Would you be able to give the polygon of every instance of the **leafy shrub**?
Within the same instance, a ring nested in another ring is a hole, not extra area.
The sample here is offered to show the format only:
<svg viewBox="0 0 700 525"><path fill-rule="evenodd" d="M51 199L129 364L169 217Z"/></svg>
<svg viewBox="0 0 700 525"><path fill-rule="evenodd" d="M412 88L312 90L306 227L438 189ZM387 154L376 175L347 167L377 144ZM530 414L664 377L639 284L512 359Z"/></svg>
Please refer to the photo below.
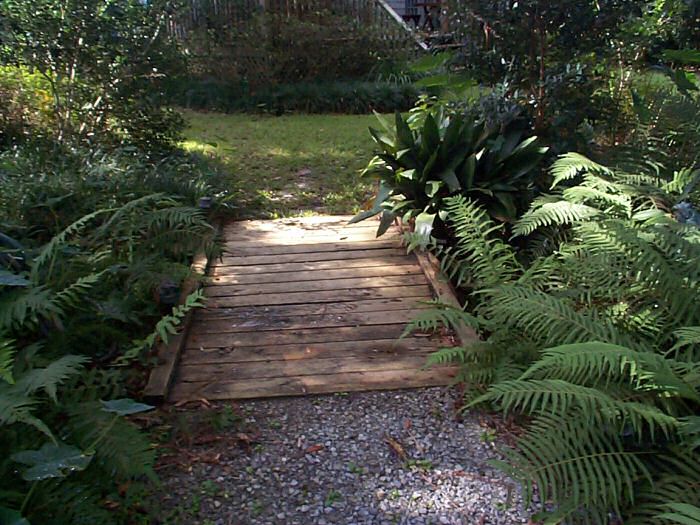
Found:
<svg viewBox="0 0 700 525"><path fill-rule="evenodd" d="M168 3L160 0L144 3L134 0L85 2L78 0L70 0L57 9L54 0L9 0L0 4L0 19L3 38L0 42L0 63L25 66L43 77L51 95L51 131L58 142L72 141L119 140L126 138L150 147L162 147L177 137L181 124L177 116L162 106L164 75L176 73L179 66L179 53L167 36L166 28Z"/></svg>
<svg viewBox="0 0 700 525"><path fill-rule="evenodd" d="M358 20L356 12L352 16L322 8L316 8L311 12L298 13L276 12L272 9L261 13L255 13L242 24L203 24L190 27L183 42L189 53L187 78L211 80L222 85L247 85L254 91L284 84L342 81L368 78L376 65L384 59L393 59L405 52L394 48L397 43L385 34Z"/></svg>
<svg viewBox="0 0 700 525"><path fill-rule="evenodd" d="M143 321L160 318L162 310L173 305L163 294L163 285L176 286L189 274L188 256L211 238L210 229L201 210L184 206L172 197L158 194L142 196L121 206L99 209L83 216L41 246L34 247L2 235L0 262L0 403L4 408L0 417L0 443L13 456L2 464L2 504L38 522L73 523L82 512L101 522L125 519L110 515L98 503L111 492L111 484L152 476L154 453L147 439L128 423L103 413L97 400L125 394L127 388L135 389L141 379L137 368L118 375L114 366L149 364L149 351L158 338L166 340L186 310L200 306L201 295L193 298L157 324L155 334L132 342L133 337L149 328ZM66 393L61 385L88 363L114 375L110 388L102 388L102 377L80 373L79 380ZM16 463L37 462L61 465L52 472L36 474L39 463L21 475L26 484L16 478ZM59 506L55 503L72 491L79 491L79 498ZM116 402L104 402L107 412L124 412L112 408ZM45 390L47 398L37 396L38 390ZM62 481L71 471L80 473ZM67 349L79 355L66 355Z"/></svg>
<svg viewBox="0 0 700 525"><path fill-rule="evenodd" d="M443 203L446 198L456 195L468 195L484 204L492 215L502 221L513 221L528 202L533 170L542 159L547 149L537 146L536 137L526 137L522 130L490 128L485 123L471 120L438 105L423 111L413 113L410 124L397 112L393 128L379 117L385 131L370 130L375 142L381 150L364 171L363 175L377 178L381 183L372 209L357 215L353 220L358 221L382 212L382 222L378 234L383 233L396 216L402 216L405 221L415 220L417 230L424 235L429 234L435 221L443 211Z"/></svg>
<svg viewBox="0 0 700 525"><path fill-rule="evenodd" d="M51 91L47 80L38 73L23 68L11 66L0 66L0 99L4 101L0 109L0 145L8 145L19 139L25 139L28 135L41 134L48 134L52 108Z"/></svg>
<svg viewBox="0 0 700 525"><path fill-rule="evenodd" d="M472 310L468 313L445 305L416 319L415 327L432 328L446 324L466 323L483 333L485 341L471 347L443 349L432 357L433 363L454 360L464 364L462 375L467 384L471 406L487 402L505 412L526 415L526 432L498 465L523 483L527 500L532 498L534 485L539 489L541 502L552 500L556 505L537 516L553 522L582 523L683 523L682 513L700 505L697 447L697 416L700 405L700 383L698 379L698 310L700 239L696 225L678 221L673 212L693 191L697 171L682 170L669 183L653 175L615 171L572 153L558 160L552 168L555 192L539 197L513 228L516 236L529 235L528 251L518 252L497 235L498 228L479 205L460 196L446 199L447 222L457 240L453 247L433 246L442 256L443 269L469 294Z"/></svg>
<svg viewBox="0 0 700 525"><path fill-rule="evenodd" d="M253 112L259 111L280 114L291 112L320 113L365 114L374 111L383 113L409 110L418 98L418 89L409 84L398 85L386 82L331 82L284 84L252 93L244 91L245 86L222 85L207 81L202 82L188 81L183 84L173 98L179 104L188 108L232 112L242 111Z"/></svg>

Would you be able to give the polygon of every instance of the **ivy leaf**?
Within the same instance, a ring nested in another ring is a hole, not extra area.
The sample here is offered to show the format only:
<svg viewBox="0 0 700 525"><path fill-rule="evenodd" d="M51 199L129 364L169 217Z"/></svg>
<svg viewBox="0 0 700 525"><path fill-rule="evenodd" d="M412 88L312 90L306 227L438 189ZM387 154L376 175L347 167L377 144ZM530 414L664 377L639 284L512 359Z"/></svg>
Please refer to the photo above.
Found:
<svg viewBox="0 0 700 525"><path fill-rule="evenodd" d="M118 415L123 416L148 411L154 409L155 407L146 404L140 403L128 398L106 401L102 400L103 410L106 412L114 413Z"/></svg>
<svg viewBox="0 0 700 525"><path fill-rule="evenodd" d="M82 471L87 467L92 459L92 456L86 454L78 448L64 444L45 443L39 450L22 451L11 456L11 460L30 466L21 472L22 478L28 481L35 481L53 478L64 478L73 472Z"/></svg>

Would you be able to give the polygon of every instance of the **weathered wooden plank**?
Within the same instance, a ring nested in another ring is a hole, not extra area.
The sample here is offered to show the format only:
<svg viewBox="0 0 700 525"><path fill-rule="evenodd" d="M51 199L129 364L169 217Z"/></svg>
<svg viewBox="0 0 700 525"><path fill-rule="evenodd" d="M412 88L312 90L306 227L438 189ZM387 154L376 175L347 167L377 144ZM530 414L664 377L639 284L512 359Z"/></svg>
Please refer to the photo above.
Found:
<svg viewBox="0 0 700 525"><path fill-rule="evenodd" d="M253 220L233 221L226 223L223 227L224 234L227 234L233 231L247 230L262 231L272 231L287 227L298 227L311 229L315 228L320 229L324 229L336 227L365 227L373 221L368 220L353 224L347 224L354 217L350 215L336 215L332 216L319 216L295 217L270 220Z"/></svg>
<svg viewBox="0 0 700 525"><path fill-rule="evenodd" d="M427 299L416 297L410 298L397 298L338 302L303 304L281 305L272 306L268 305L237 307L207 308L199 309L196 314L200 322L206 322L210 319L220 319L233 318L244 319L264 316L272 318L277 317L282 317L316 315L339 315L351 313L378 312L393 310L405 310L410 309L414 310L427 307L424 303ZM208 303L211 307L212 300Z"/></svg>
<svg viewBox="0 0 700 525"><path fill-rule="evenodd" d="M406 323L369 326L286 330L267 332L248 332L225 334L192 334L188 339L186 348L217 348L222 347L233 348L247 346L270 346L284 344L301 344L340 341L356 341L398 338L403 333Z"/></svg>
<svg viewBox="0 0 700 525"><path fill-rule="evenodd" d="M340 242L309 244L284 245L251 243L246 244L236 243L226 243L223 250L224 256L241 256L248 255L252 256L269 255L304 254L308 254L322 252L331 252L340 254L345 251L368 250L375 250L391 248L400 249L401 243L398 237L397 238L383 240L350 242L346 243Z"/></svg>
<svg viewBox="0 0 700 525"><path fill-rule="evenodd" d="M410 275L422 275L422 268L417 264L413 265L383 266L366 267L343 269L295 271L264 273L247 273L243 272L218 275L211 278L209 282L213 285L225 285L264 283L268 284L277 283L355 278L363 278Z"/></svg>
<svg viewBox="0 0 700 525"><path fill-rule="evenodd" d="M418 263L413 255L399 255L394 256L354 259L345 260L345 259L312 262L268 264L253 266L228 266L221 264L215 264L210 269L209 275L213 276L228 275L244 275L253 277L258 274L267 274L281 272L298 272L332 270L340 270L360 268L385 267L396 267L410 265L414 266Z"/></svg>
<svg viewBox="0 0 700 525"><path fill-rule="evenodd" d="M361 326L367 326L398 323L408 323L419 313L419 309L412 310L393 310L381 312L339 314L305 315L301 316L275 317L264 315L253 317L244 315L237 317L223 319L201 318L195 317L196 322L191 331L192 335L201 334L247 332L253 331L258 332L264 331L320 328Z"/></svg>
<svg viewBox="0 0 700 525"><path fill-rule="evenodd" d="M311 244L339 242L365 242L379 240L397 239L401 236L397 230L391 230L387 232L378 239L376 235L377 231L376 226L372 228L341 229L321 231L308 230L300 228L279 230L271 232L264 232L254 231L229 234L226 238L226 246L238 245L242 246L269 245L278 245Z"/></svg>
<svg viewBox="0 0 700 525"><path fill-rule="evenodd" d="M297 376L278 378L195 383L179 382L174 385L171 395L171 401L179 401L203 399L213 400L222 399L243 399L358 391L399 389L446 385L451 383L456 372L455 368L440 368L425 370L408 369L402 370L386 370L370 372L359 372L310 376Z"/></svg>
<svg viewBox="0 0 700 525"><path fill-rule="evenodd" d="M238 297L247 295L274 294L285 294L291 292L306 292L334 290L340 294L344 290L372 289L376 288L428 284L425 276L421 274L409 274L408 275L377 277L365 277L341 279L333 279L310 281L299 281L233 285L214 284L206 287L206 293L208 297L234 296Z"/></svg>
<svg viewBox="0 0 700 525"><path fill-rule="evenodd" d="M445 303L458 308L462 308L448 279L440 273L439 267L439 263L432 254L425 252L417 252L417 257L418 261L438 298ZM479 340L478 334L471 328L465 325L459 325L455 330L462 344L465 345Z"/></svg>
<svg viewBox="0 0 700 525"><path fill-rule="evenodd" d="M288 360L277 360L237 363L195 364L182 365L178 371L178 381L193 382L231 381L235 380L277 378L282 377L335 374L378 371L390 369L419 369L425 366L429 351L424 350L410 354L390 355L367 355L360 357L335 357L324 359Z"/></svg>
<svg viewBox="0 0 700 525"><path fill-rule="evenodd" d="M234 266L308 262L340 260L360 259L389 256L405 256L405 250L396 248L379 248L377 249L350 250L339 252L319 252L276 255L258 255L254 256L250 255L241 256L223 255L220 261L220 265L227 265Z"/></svg>
<svg viewBox="0 0 700 525"><path fill-rule="evenodd" d="M157 351L158 363L150 372L148 381L143 392L144 401L158 405L166 400L184 347L191 327L194 312L190 310L180 324L180 332L171 335L167 343L162 341L158 344ZM190 267L192 276L183 282L178 304L184 304L188 295L198 289L201 284L200 278L206 271L209 261L207 254L202 250L196 254Z"/></svg>
<svg viewBox="0 0 700 525"><path fill-rule="evenodd" d="M381 340L325 342L302 344L292 344L269 346L240 347L236 348L188 349L183 352L181 359L181 364L228 363L276 360L313 359L323 359L333 357L358 357L378 355L394 355L431 350L436 350L440 345L434 338L416 337L409 337L399 340L394 338Z"/></svg>
<svg viewBox="0 0 700 525"><path fill-rule="evenodd" d="M418 297L428 300L432 297L430 287L426 285L416 285L412 286L400 286L377 288L339 290L329 290L310 292L290 292L282 294L249 295L237 296L222 296L213 298L208 303L209 308L222 307L273 305L339 302L374 299L405 298Z"/></svg>

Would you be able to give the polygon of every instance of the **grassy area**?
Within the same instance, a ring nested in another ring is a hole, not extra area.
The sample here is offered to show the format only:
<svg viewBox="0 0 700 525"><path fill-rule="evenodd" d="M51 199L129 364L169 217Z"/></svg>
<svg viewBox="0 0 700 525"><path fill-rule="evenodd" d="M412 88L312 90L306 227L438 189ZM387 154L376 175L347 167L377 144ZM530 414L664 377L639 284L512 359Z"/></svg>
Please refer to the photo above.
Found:
<svg viewBox="0 0 700 525"><path fill-rule="evenodd" d="M277 217L319 213L343 214L356 212L371 193L371 183L359 179L359 172L372 156L373 147L367 128L375 123L374 115L292 115L279 117L235 114L200 113L188 111L183 113L189 124L184 145L186 149L203 153L219 164L237 197L234 202L241 208L241 216Z"/></svg>

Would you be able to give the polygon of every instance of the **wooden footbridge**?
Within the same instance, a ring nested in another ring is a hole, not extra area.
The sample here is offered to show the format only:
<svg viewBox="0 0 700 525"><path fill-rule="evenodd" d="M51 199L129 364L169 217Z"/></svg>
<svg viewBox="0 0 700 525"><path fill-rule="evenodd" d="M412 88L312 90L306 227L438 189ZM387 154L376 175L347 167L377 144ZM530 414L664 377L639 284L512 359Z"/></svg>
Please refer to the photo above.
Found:
<svg viewBox="0 0 700 525"><path fill-rule="evenodd" d="M207 308L195 311L184 332L160 348L161 363L153 372L146 391L147 398L177 402L201 399L238 399L382 389L394 389L448 384L455 373L450 367L424 369L427 354L452 341L418 334L398 340L405 327L426 302L439 294L444 300L455 301L448 284L440 281L434 266L425 255L406 254L397 226L377 240L375 220L348 226L348 216L329 216L279 220L231 222L224 227L224 256L210 264L206 286ZM468 332L460 337L476 337Z"/></svg>

